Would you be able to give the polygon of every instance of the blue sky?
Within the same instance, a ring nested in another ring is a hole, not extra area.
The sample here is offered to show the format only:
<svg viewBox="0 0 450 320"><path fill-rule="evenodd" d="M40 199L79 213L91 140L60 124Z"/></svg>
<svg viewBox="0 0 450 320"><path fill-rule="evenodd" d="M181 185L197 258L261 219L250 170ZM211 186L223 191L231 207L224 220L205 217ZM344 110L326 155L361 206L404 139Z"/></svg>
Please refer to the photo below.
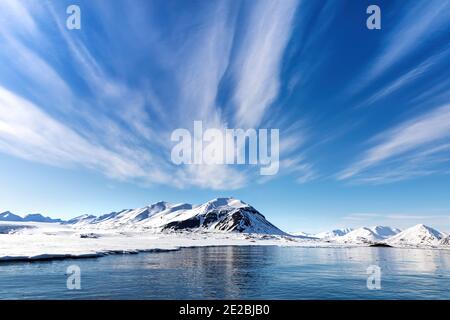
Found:
<svg viewBox="0 0 450 320"><path fill-rule="evenodd" d="M316 232L335 227L383 224L404 228L417 223L425 223L445 231L450 231L450 46L450 1L314 1L310 0L206 1L118 1L6 1L0 3L0 209L21 214L40 212L50 216L67 218L86 213L97 215L120 209L142 206L159 201L200 203L219 196L234 196L251 204L284 230ZM280 170L276 176L262 177L253 165L197 165L175 166L170 159L170 133L177 128L192 128L194 120L201 120L209 128L276 128L280 130ZM81 7L81 30L67 30L66 7L75 3ZM381 7L382 30L368 30L366 9L372 3Z"/></svg>

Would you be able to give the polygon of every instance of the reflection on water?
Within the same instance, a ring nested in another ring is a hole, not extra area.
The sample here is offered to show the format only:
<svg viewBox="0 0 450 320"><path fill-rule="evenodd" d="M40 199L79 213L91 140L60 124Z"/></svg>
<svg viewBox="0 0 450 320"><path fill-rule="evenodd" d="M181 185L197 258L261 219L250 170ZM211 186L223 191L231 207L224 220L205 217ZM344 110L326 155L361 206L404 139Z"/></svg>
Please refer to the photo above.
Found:
<svg viewBox="0 0 450 320"><path fill-rule="evenodd" d="M77 298L92 299L268 299L450 299L450 252L441 250L378 248L305 248L253 246L247 247L227 247L188 248L177 251L134 255L117 255L96 259L55 261L51 262L0 264L0 298L69 299ZM66 267L76 263L81 269L81 290L66 290ZM367 267L376 264L382 269L381 290L367 290Z"/></svg>

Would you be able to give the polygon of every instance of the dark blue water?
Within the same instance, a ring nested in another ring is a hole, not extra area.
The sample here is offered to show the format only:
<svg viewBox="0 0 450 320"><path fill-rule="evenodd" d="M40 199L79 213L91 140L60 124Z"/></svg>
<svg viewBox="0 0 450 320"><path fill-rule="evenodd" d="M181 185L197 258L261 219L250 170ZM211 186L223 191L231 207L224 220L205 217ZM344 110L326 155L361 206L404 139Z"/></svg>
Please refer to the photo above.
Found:
<svg viewBox="0 0 450 320"><path fill-rule="evenodd" d="M281 247L228 247L187 248L178 251L129 255L115 255L94 259L51 261L45 262L0 264L0 299L7 299L281 299L450 299L450 251L383 248L303 248ZM81 268L81 290L68 290L66 284L67 277L66 272L67 267L75 264ZM371 290L367 288L367 268L371 265L378 265L381 269L381 290Z"/></svg>

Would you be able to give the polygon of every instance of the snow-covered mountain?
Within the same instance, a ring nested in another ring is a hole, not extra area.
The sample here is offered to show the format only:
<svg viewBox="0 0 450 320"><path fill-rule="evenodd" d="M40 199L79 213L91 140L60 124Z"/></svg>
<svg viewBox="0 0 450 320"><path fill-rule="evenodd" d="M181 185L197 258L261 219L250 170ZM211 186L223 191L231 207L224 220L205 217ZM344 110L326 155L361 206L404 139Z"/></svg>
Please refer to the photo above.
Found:
<svg viewBox="0 0 450 320"><path fill-rule="evenodd" d="M49 217L44 217L43 215L36 213L38 214L29 214L24 217L19 216L12 213L8 211L1 213L0 214L0 221L17 222L45 222L50 223L61 222L61 220L59 219L53 219Z"/></svg>
<svg viewBox="0 0 450 320"><path fill-rule="evenodd" d="M51 219L53 218L43 216L42 214L37 213L35 214L29 214L24 217L22 221L39 222L44 222L51 223L62 222L62 220L60 219Z"/></svg>
<svg viewBox="0 0 450 320"><path fill-rule="evenodd" d="M185 203L177 204L173 204L161 201L146 207L134 209L126 209L118 212L114 212L98 217L86 215L75 218L66 222L76 227L100 229L112 229L121 228L131 230L176 231L182 231L186 230L193 231L213 231L254 233L283 235L285 233L266 220L264 216L251 206L239 200L231 198L218 198L201 205L193 205Z"/></svg>
<svg viewBox="0 0 450 320"><path fill-rule="evenodd" d="M439 245L448 246L450 245L450 236L447 235L447 236L441 239L439 243Z"/></svg>
<svg viewBox="0 0 450 320"><path fill-rule="evenodd" d="M351 228L340 228L342 229L337 229L326 232L322 232L314 235L314 237L321 239L329 239L337 237L343 236L352 231L354 230Z"/></svg>
<svg viewBox="0 0 450 320"><path fill-rule="evenodd" d="M372 231L378 236L384 239L391 237L401 232L401 230L396 228L385 226L374 226L369 228Z"/></svg>
<svg viewBox="0 0 450 320"><path fill-rule="evenodd" d="M386 242L391 245L439 245L441 240L447 237L447 235L436 230L432 228L422 224L418 224L401 232L394 236L389 238Z"/></svg>
<svg viewBox="0 0 450 320"><path fill-rule="evenodd" d="M315 236L311 234L300 231L296 232L290 232L289 234L293 236L302 237L314 238Z"/></svg>
<svg viewBox="0 0 450 320"><path fill-rule="evenodd" d="M75 225L79 225L88 224L96 219L97 219L97 217L93 215L84 214L63 222L63 224Z"/></svg>
<svg viewBox="0 0 450 320"><path fill-rule="evenodd" d="M23 218L10 212L11 211L5 211L7 212L0 213L0 221L22 221L23 219Z"/></svg>
<svg viewBox="0 0 450 320"><path fill-rule="evenodd" d="M243 201L232 198L218 198L199 205L184 203L174 204L161 201L145 207L134 209L127 209L106 214L98 217L86 214L67 221L45 217L40 214L32 214L22 217L7 211L0 214L0 222L6 223L11 222L35 222L60 223L67 226L71 226L76 230L104 230L133 231L141 232L192 231L247 233L278 235L288 235L266 220L264 216L253 207ZM350 228L343 228L317 234L298 233L290 234L294 237L304 240L319 242L323 241L346 245L351 244L367 244L382 243L394 246L450 246L450 236L427 226L420 224L402 231L398 229L385 226L363 227L354 230Z"/></svg>
<svg viewBox="0 0 450 320"><path fill-rule="evenodd" d="M350 243L369 243L378 242L386 239L401 232L399 229L383 226L375 226L371 227L362 227L354 230L342 236L336 237L334 239L339 242Z"/></svg>

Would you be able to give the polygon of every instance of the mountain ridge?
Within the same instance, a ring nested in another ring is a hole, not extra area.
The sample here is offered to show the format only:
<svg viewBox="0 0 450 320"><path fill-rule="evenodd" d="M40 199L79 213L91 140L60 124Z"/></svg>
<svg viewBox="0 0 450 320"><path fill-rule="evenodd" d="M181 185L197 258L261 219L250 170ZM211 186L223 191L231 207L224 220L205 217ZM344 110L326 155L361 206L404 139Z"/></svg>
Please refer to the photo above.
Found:
<svg viewBox="0 0 450 320"><path fill-rule="evenodd" d="M162 201L141 208L131 209L125 209L118 212L113 212L97 217L89 215L85 215L69 220L64 224L70 224L76 227L88 227L102 229L115 229L120 228L125 229L144 230L167 231L204 231L227 232L255 233L281 235L287 234L268 221L262 214L253 207L246 203L240 200L232 198L216 198L200 205L194 205L186 203L180 203L174 204Z"/></svg>
<svg viewBox="0 0 450 320"><path fill-rule="evenodd" d="M387 243L393 245L399 245L403 244L414 245L438 245L444 238L448 237L448 235L435 229L430 227L423 224L418 224L405 230L386 240Z"/></svg>
<svg viewBox="0 0 450 320"><path fill-rule="evenodd" d="M23 217L19 216L7 211L0 213L0 221L9 222L38 222L59 223L72 226L76 229L118 230L135 231L182 232L188 231L203 232L237 232L288 236L310 240L322 240L329 242L348 244L367 244L412 245L423 245L427 246L444 245L450 245L450 235L422 224L416 225L402 231L396 228L385 226L362 227L354 229L350 228L342 228L316 234L298 233L286 233L271 223L258 211L250 205L238 199L231 198L217 198L198 205L186 203L170 203L163 200L140 208L119 210L98 216L86 214L65 221L46 217L41 214L29 214Z"/></svg>
<svg viewBox="0 0 450 320"><path fill-rule="evenodd" d="M63 222L63 220L59 219L53 219L49 217L46 217L39 213L29 214L25 215L24 217L14 214L9 211L4 211L6 212L0 213L0 221L17 222L41 222L54 223Z"/></svg>

